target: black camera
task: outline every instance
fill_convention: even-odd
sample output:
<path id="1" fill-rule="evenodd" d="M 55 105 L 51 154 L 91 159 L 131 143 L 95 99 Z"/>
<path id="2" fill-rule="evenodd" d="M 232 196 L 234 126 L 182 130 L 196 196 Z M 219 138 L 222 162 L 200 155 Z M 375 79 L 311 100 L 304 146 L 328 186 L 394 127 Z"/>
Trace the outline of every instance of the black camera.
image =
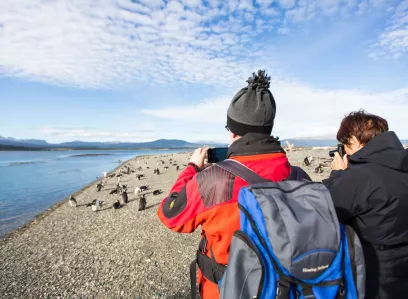
<path id="1" fill-rule="evenodd" d="M 342 144 L 338 144 L 337 147 L 337 149 L 329 151 L 329 155 L 330 157 L 334 157 L 336 151 L 337 152 L 338 152 L 341 158 L 342 157 L 345 155 L 346 155 L 345 148 L 344 150 L 344 145 Z"/>

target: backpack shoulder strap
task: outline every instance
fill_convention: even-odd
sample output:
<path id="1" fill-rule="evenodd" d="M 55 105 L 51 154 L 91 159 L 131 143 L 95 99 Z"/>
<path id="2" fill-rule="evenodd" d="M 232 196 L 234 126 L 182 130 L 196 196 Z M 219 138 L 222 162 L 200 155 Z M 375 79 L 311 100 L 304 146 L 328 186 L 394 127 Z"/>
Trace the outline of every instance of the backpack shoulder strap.
<path id="1" fill-rule="evenodd" d="M 237 161 L 230 159 L 228 159 L 216 164 L 219 167 L 239 177 L 244 180 L 248 183 L 251 184 L 255 184 L 259 183 L 268 182 L 269 181 L 261 177 L 249 168 Z"/>
<path id="2" fill-rule="evenodd" d="M 236 160 L 228 159 L 221 162 L 216 164 L 216 165 L 225 170 L 241 178 L 250 184 L 254 184 L 259 183 L 268 182 L 270 181 L 261 177 L 252 170 Z M 295 166 L 291 166 L 291 172 L 289 176 L 284 180 L 303 180 L 301 179 L 311 180 L 305 172 L 300 168 Z"/>

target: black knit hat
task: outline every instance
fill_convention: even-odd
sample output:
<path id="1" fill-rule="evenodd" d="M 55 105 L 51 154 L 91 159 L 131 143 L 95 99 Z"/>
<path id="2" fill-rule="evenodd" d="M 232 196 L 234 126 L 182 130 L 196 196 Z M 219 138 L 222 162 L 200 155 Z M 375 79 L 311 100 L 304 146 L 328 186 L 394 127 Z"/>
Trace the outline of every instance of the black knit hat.
<path id="1" fill-rule="evenodd" d="M 265 73 L 265 71 L 259 70 L 257 74 L 253 73 L 253 77 L 251 77 L 247 80 L 248 86 L 242 89 L 235 95 L 230 104 L 227 113 L 227 126 L 230 131 L 237 135 L 242 136 L 249 132 L 271 134 L 276 112 L 276 105 L 273 96 L 269 90 L 270 78 Z"/>

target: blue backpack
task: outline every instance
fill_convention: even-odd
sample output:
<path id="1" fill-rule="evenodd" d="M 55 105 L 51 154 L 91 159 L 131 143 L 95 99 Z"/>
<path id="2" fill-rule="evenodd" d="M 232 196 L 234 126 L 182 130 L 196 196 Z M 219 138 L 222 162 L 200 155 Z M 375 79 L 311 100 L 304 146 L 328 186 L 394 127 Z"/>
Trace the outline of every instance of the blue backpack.
<path id="1" fill-rule="evenodd" d="M 228 264 L 218 283 L 221 299 L 264 299 L 279 298 L 338 299 L 365 298 L 365 270 L 363 253 L 360 241 L 351 228 L 339 224 L 330 194 L 324 185 L 316 182 L 289 180 L 278 182 L 267 181 L 242 164 L 232 160 L 227 160 L 216 165 L 247 181 L 250 184 L 239 191 L 238 204 L 240 211 L 240 229 L 235 232 L 232 239 Z M 292 166 L 292 172 L 303 171 Z"/>

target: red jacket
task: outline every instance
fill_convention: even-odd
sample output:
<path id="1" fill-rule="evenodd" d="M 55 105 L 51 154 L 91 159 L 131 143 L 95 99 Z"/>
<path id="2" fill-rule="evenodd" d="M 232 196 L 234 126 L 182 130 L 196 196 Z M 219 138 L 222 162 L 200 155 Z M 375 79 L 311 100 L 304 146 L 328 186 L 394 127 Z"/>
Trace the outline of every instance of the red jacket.
<path id="1" fill-rule="evenodd" d="M 211 246 L 216 262 L 222 264 L 228 264 L 229 249 L 233 233 L 239 229 L 239 212 L 237 203 L 239 190 L 248 184 L 241 179 L 215 165 L 197 173 L 193 165 L 189 165 L 179 176 L 171 190 L 170 195 L 163 200 L 158 211 L 158 215 L 163 224 L 175 232 L 190 233 L 200 226 L 208 241 L 205 248 L 209 257 Z M 257 154 L 246 154 L 245 148 L 249 148 L 246 143 L 241 140 L 243 146 L 230 148 L 230 159 L 238 160 L 264 178 L 273 181 L 280 181 L 288 177 L 291 170 L 290 165 L 282 148 L 274 144 L 273 149 L 268 146 L 263 145 Z M 201 297 L 205 299 L 215 299 L 219 297 L 217 285 L 200 276 L 199 281 Z M 236 148 L 243 153 L 231 153 Z"/>

